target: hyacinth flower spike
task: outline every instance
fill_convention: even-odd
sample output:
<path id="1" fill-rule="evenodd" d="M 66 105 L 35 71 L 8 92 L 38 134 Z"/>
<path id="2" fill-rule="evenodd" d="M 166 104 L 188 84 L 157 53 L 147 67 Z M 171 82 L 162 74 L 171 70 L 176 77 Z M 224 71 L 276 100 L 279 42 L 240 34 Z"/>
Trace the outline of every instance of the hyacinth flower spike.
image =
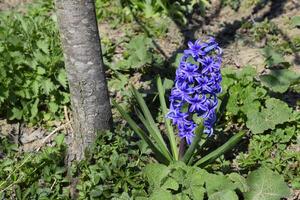
<path id="1" fill-rule="evenodd" d="M 176 72 L 175 85 L 171 92 L 170 101 L 170 110 L 167 117 L 173 121 L 173 124 L 176 124 L 179 132 L 179 137 L 186 139 L 187 144 L 191 144 L 194 136 L 194 132 L 197 125 L 193 120 L 187 120 L 187 114 L 191 118 L 195 113 L 198 116 L 203 118 L 204 133 L 212 134 L 216 116 L 216 108 L 218 101 L 216 95 L 221 92 L 221 71 L 220 73 L 222 51 L 220 49 L 214 38 L 210 38 L 205 41 L 198 40 L 194 43 L 190 42 L 188 43 L 189 49 L 185 50 Z M 184 106 L 188 106 L 188 111 L 184 112 L 182 111 Z M 181 120 L 179 119 L 184 116 L 185 120 Z M 194 61 L 192 64 L 190 60 Z M 177 98 L 177 101 L 173 100 Z"/>

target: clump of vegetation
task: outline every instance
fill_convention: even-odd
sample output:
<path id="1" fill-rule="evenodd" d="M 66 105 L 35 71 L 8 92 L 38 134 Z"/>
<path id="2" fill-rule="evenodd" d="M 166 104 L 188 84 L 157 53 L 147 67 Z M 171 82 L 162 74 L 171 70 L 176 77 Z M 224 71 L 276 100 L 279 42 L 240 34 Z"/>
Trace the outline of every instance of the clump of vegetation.
<path id="1" fill-rule="evenodd" d="M 153 41 L 165 38 L 171 21 L 179 26 L 182 34 L 191 30 L 195 24 L 195 11 L 199 19 L 211 2 L 203 0 L 197 1 L 129 0 L 121 1 L 96 0 L 98 21 L 107 23 L 114 29 L 118 29 L 122 25 L 129 27 L 119 39 L 101 38 L 104 61 L 107 68 L 108 84 L 112 97 L 116 102 L 113 109 L 115 125 L 113 131 L 100 134 L 91 148 L 87 150 L 85 159 L 70 166 L 66 165 L 66 153 L 65 132 L 61 131 L 55 138 L 52 146 L 43 147 L 39 152 L 21 152 L 18 145 L 7 136 L 0 135 L 0 199 L 70 199 L 74 192 L 78 199 L 192 199 L 244 199 L 248 200 L 265 199 L 278 199 L 290 196 L 291 190 L 300 190 L 299 136 L 300 132 L 299 96 L 300 75 L 293 70 L 289 56 L 296 56 L 300 49 L 300 36 L 294 36 L 289 40 L 283 37 L 283 33 L 274 21 L 267 19 L 255 22 L 250 20 L 243 23 L 241 28 L 244 32 L 239 33 L 244 42 L 258 45 L 265 62 L 260 73 L 253 66 L 240 66 L 240 70 L 227 66 L 221 68 L 222 80 L 222 91 L 218 97 L 217 117 L 214 128 L 214 135 L 208 137 L 204 134 L 184 149 L 186 154 L 179 154 L 179 139 L 176 135 L 177 129 L 171 129 L 171 121 L 165 117 L 169 111 L 169 103 L 164 100 L 170 96 L 175 69 L 180 62 L 182 49 L 174 51 L 171 58 L 165 59 Z M 48 1 L 29 3 L 25 10 L 13 10 L 0 12 L 0 118 L 8 119 L 10 123 L 19 122 L 36 126 L 55 121 L 62 121 L 64 117 L 63 108 L 70 106 L 70 98 L 53 1 Z M 229 6 L 239 13 L 242 0 L 223 0 L 220 9 Z M 292 16 L 288 24 L 291 29 L 299 29 L 299 16 Z M 249 0 L 246 4 L 264 6 L 267 1 Z M 115 108 L 118 108 L 131 127 L 117 113 Z M 190 116 L 198 124 L 204 123 L 195 116 Z M 75 186 L 72 177 L 77 177 L 77 185 Z M 158 73 L 162 77 L 154 80 Z M 135 89 L 130 90 L 131 84 Z M 201 132 L 201 126 L 197 131 Z"/>
<path id="2" fill-rule="evenodd" d="M 0 61 L 0 81 L 1 85 L 0 100 L 0 115 L 11 120 L 21 120 L 35 124 L 42 121 L 46 122 L 50 120 L 58 120 L 63 116 L 61 115 L 63 106 L 69 105 L 69 96 L 66 73 L 65 73 L 62 53 L 56 21 L 55 15 L 49 13 L 49 4 L 32 7 L 27 14 L 12 12 L 3 12 L 0 16 L 1 20 L 0 27 L 1 32 L 0 47 L 1 56 Z"/>

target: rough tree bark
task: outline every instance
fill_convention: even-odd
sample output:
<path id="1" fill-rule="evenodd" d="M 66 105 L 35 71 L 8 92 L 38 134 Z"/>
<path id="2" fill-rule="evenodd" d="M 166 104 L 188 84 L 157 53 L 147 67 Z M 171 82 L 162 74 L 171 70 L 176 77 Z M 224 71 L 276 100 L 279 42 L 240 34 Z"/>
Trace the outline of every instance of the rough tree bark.
<path id="1" fill-rule="evenodd" d="M 112 116 L 104 70 L 98 29 L 95 12 L 95 7 L 94 0 L 56 0 L 56 8 L 58 17 L 58 21 L 62 43 L 71 97 L 71 101 L 73 114 L 74 137 L 72 139 L 68 154 L 68 164 L 73 160 L 81 160 L 84 156 L 85 149 L 94 141 L 97 133 L 111 128 L 111 118 Z"/>

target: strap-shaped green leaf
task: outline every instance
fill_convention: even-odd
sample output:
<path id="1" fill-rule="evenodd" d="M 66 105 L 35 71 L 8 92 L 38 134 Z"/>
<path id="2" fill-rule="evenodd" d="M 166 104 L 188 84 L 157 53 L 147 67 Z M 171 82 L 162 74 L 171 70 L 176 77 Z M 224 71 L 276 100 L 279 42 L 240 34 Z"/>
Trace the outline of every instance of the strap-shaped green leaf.
<path id="1" fill-rule="evenodd" d="M 178 149 L 177 145 L 173 128 L 170 120 L 166 118 L 168 111 L 165 99 L 165 91 L 163 87 L 161 78 L 158 75 L 157 82 L 157 88 L 158 88 L 160 104 L 161 106 L 164 118 L 165 126 L 166 126 L 169 140 L 172 153 L 173 156 L 175 160 L 178 160 Z"/>
<path id="2" fill-rule="evenodd" d="M 137 125 L 134 121 L 126 112 L 123 108 L 114 101 L 112 101 L 113 105 L 115 106 L 122 116 L 128 123 L 138 136 L 146 142 L 153 152 L 158 161 L 165 164 L 169 164 L 170 161 L 169 160 L 166 156 L 164 156 L 156 146 L 150 139 L 146 133 Z"/>
<path id="3" fill-rule="evenodd" d="M 156 137 L 156 135 L 154 134 L 150 134 L 153 133 L 154 133 L 154 131 L 151 126 L 148 122 L 144 117 L 141 112 L 137 109 L 135 110 L 137 115 L 141 121 L 144 125 L 145 127 L 152 137 Z M 164 151 L 164 149 L 160 149 L 161 153 L 171 161 L 172 159 L 172 158 L 168 151 Z M 157 138 L 153 138 L 156 140 L 157 142 Z"/>
<path id="4" fill-rule="evenodd" d="M 234 147 L 242 138 L 245 134 L 247 132 L 243 131 L 240 131 L 240 132 L 231 137 L 227 142 L 212 152 L 205 156 L 195 163 L 195 166 L 203 167 L 208 164 L 210 163 L 226 152 Z"/>
<path id="5" fill-rule="evenodd" d="M 150 133 L 156 141 L 157 144 L 160 149 L 164 152 L 170 155 L 171 158 L 171 155 L 164 140 L 163 139 L 162 135 L 154 121 L 154 120 L 145 102 L 141 94 L 133 87 L 132 88 L 132 89 L 134 96 L 138 103 L 141 109 L 146 120 L 149 124 L 153 131 L 150 132 Z"/>

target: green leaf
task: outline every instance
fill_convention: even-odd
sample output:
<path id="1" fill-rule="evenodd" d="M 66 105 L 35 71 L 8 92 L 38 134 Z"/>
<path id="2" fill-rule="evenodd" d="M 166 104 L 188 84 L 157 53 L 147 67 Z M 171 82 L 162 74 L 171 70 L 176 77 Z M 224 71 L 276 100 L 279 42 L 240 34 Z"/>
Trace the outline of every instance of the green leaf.
<path id="1" fill-rule="evenodd" d="M 254 134 L 261 133 L 269 129 L 274 129 L 276 125 L 281 124 L 290 120 L 290 118 L 292 115 L 292 109 L 288 107 L 289 106 L 285 103 L 277 99 L 273 98 L 270 98 L 266 100 L 266 108 L 261 109 L 261 112 L 257 112 L 252 114 L 247 120 L 246 124 L 247 126 Z"/>
<path id="2" fill-rule="evenodd" d="M 165 91 L 160 77 L 158 77 L 157 80 L 157 88 L 158 88 L 160 104 L 163 112 L 164 120 L 167 130 L 169 140 L 172 152 L 172 154 L 174 158 L 174 160 L 178 160 L 178 150 L 175 136 L 174 132 L 170 119 L 166 118 L 168 111 L 165 99 Z"/>
<path id="3" fill-rule="evenodd" d="M 244 131 L 240 131 L 240 132 L 231 137 L 227 142 L 218 148 L 202 158 L 193 165 L 202 167 L 212 162 L 220 156 L 222 155 L 229 150 L 231 150 L 242 138 L 245 134 L 245 132 Z"/>
<path id="4" fill-rule="evenodd" d="M 174 179 L 170 177 L 169 176 L 163 184 L 162 184 L 161 188 L 165 190 L 169 189 L 177 191 L 175 190 L 178 190 L 179 186 L 178 182 Z"/>
<path id="5" fill-rule="evenodd" d="M 41 87 L 43 90 L 45 94 L 49 95 L 49 93 L 55 89 L 55 85 L 53 83 L 50 79 L 45 79 L 45 80 L 41 82 Z"/>
<path id="6" fill-rule="evenodd" d="M 238 71 L 236 75 L 238 79 L 246 79 L 250 81 L 252 81 L 255 76 L 256 76 L 257 72 L 255 68 L 250 66 L 248 66 L 244 67 L 241 71 Z"/>
<path id="7" fill-rule="evenodd" d="M 64 69 L 60 69 L 58 72 L 57 81 L 65 88 L 67 88 L 67 75 L 65 70 Z"/>
<path id="8" fill-rule="evenodd" d="M 38 40 L 36 44 L 37 44 L 38 48 L 42 50 L 44 53 L 49 54 L 49 46 L 47 42 L 48 41 L 42 40 Z"/>
<path id="9" fill-rule="evenodd" d="M 163 82 L 163 88 L 166 90 L 172 89 L 173 85 L 174 85 L 174 81 L 173 81 L 169 79 L 165 78 Z"/>
<path id="10" fill-rule="evenodd" d="M 149 133 L 152 135 L 160 149 L 163 154 L 170 160 L 172 160 L 173 159 L 171 155 L 163 138 L 162 137 L 161 133 L 158 128 L 150 112 L 150 111 L 140 93 L 133 87 L 132 88 L 133 94 L 139 105 L 142 111 L 145 118 L 145 120 L 144 121 L 148 123 L 152 130 L 151 129 Z"/>
<path id="11" fill-rule="evenodd" d="M 300 81 L 300 74 L 298 74 L 287 69 L 283 69 L 279 70 L 271 70 L 269 74 L 263 75 L 260 76 L 260 79 L 263 85 L 264 85 L 270 89 L 275 92 L 283 93 L 287 91 L 290 85 L 298 81 Z"/>
<path id="12" fill-rule="evenodd" d="M 168 175 L 170 173 L 170 169 L 167 166 L 160 164 L 157 163 L 147 164 L 143 171 L 146 176 L 151 187 L 158 188 L 160 188 L 163 182 L 163 178 L 164 180 Z"/>
<path id="13" fill-rule="evenodd" d="M 39 99 L 36 99 L 32 105 L 30 110 L 31 114 L 31 118 L 34 118 L 38 113 L 38 107 Z"/>
<path id="14" fill-rule="evenodd" d="M 291 22 L 292 26 L 297 27 L 299 27 L 300 25 L 300 16 L 294 16 L 291 18 Z"/>
<path id="15" fill-rule="evenodd" d="M 23 114 L 23 110 L 19 109 L 15 107 L 13 108 L 12 109 L 12 115 L 8 118 L 11 120 L 15 119 L 20 120 L 22 119 Z"/>
<path id="16" fill-rule="evenodd" d="M 222 190 L 220 191 L 215 193 L 210 196 L 209 200 L 239 200 L 239 199 L 236 193 L 232 190 Z"/>
<path id="17" fill-rule="evenodd" d="M 237 187 L 230 181 L 230 179 L 223 175 L 209 174 L 208 173 L 205 177 L 206 187 L 209 198 L 210 200 L 211 195 L 212 195 L 217 192 L 224 190 L 233 190 Z"/>
<path id="18" fill-rule="evenodd" d="M 49 101 L 48 107 L 50 111 L 50 112 L 55 113 L 58 111 L 59 107 L 59 105 L 55 102 L 51 101 L 50 103 Z"/>
<path id="19" fill-rule="evenodd" d="M 189 167 L 184 180 L 183 184 L 182 185 L 187 189 L 183 192 L 185 193 L 194 199 L 202 199 L 204 198 L 205 190 L 204 188 L 205 178 L 206 177 L 208 173 L 206 171 L 196 167 Z"/>
<path id="20" fill-rule="evenodd" d="M 249 176 L 248 175 L 247 182 L 250 187 L 250 191 L 244 194 L 245 200 L 278 200 L 282 198 L 286 198 L 289 197 L 290 193 L 289 187 L 287 185 L 284 181 L 283 177 L 266 168 L 261 168 L 255 171 L 253 171 Z"/>
<path id="21" fill-rule="evenodd" d="M 157 190 L 150 196 L 149 200 L 172 200 L 172 194 L 169 192 L 165 190 Z"/>
<path id="22" fill-rule="evenodd" d="M 56 136 L 54 140 L 55 140 L 57 146 L 59 146 L 63 145 L 65 136 L 64 134 L 60 134 Z"/>
<path id="23" fill-rule="evenodd" d="M 36 70 L 37 70 L 37 74 L 42 75 L 46 74 L 46 70 L 42 67 L 37 67 Z"/>
<path id="24" fill-rule="evenodd" d="M 287 63 L 282 54 L 277 51 L 273 49 L 273 47 L 268 46 L 263 49 L 263 55 L 265 56 L 267 65 L 270 67 L 273 67 L 279 65 L 283 65 L 285 66 L 290 64 L 288 63 Z"/>
<path id="25" fill-rule="evenodd" d="M 249 187 L 247 183 L 245 178 L 237 173 L 232 173 L 228 175 L 229 179 L 234 182 L 234 183 L 237 189 L 238 188 L 241 192 L 245 192 L 249 191 Z"/>
<path id="26" fill-rule="evenodd" d="M 146 142 L 149 146 L 153 152 L 155 156 L 158 161 L 165 164 L 169 164 L 169 162 L 168 158 L 164 156 L 156 146 L 150 139 L 146 133 L 137 125 L 131 117 L 127 114 L 123 108 L 114 101 L 112 101 L 113 105 L 115 106 L 122 116 L 127 122 L 130 126 L 140 138 Z"/>

